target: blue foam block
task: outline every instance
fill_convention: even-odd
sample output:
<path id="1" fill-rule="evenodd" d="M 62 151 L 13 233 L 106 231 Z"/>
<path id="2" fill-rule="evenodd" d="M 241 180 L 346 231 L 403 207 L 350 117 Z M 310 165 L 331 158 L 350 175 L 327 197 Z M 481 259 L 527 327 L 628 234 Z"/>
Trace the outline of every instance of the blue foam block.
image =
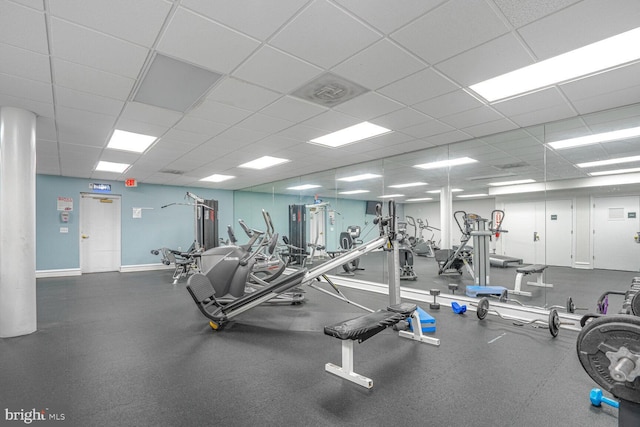
<path id="1" fill-rule="evenodd" d="M 421 328 L 423 333 L 428 332 L 435 332 L 436 330 L 435 324 L 436 320 L 430 315 L 420 307 L 417 307 L 418 314 L 420 318 Z M 412 319 L 410 316 L 408 319 L 409 326 L 412 332 L 413 330 L 412 323 Z"/>
<path id="2" fill-rule="evenodd" d="M 467 296 L 471 297 L 475 297 L 481 295 L 501 295 L 506 289 L 505 287 L 497 286 L 466 286 L 466 290 L 465 292 Z"/>

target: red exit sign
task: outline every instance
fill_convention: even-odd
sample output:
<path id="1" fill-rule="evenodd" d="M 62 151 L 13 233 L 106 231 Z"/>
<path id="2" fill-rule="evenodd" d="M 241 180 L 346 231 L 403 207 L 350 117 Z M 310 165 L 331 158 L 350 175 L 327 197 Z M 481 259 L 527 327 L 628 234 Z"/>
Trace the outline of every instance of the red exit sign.
<path id="1" fill-rule="evenodd" d="M 130 178 L 125 180 L 125 187 L 137 187 L 137 180 L 133 178 Z"/>

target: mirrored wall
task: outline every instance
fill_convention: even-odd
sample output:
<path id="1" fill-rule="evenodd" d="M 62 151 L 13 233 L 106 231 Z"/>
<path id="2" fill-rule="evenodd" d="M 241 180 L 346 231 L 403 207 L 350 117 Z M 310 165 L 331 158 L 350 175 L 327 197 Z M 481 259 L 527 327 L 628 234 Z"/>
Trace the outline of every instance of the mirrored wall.
<path id="1" fill-rule="evenodd" d="M 463 218 L 483 219 L 487 229 L 493 229 L 487 246 L 491 264 L 485 282 L 517 292 L 509 294 L 525 304 L 544 307 L 565 306 L 570 297 L 576 306 L 593 312 L 599 296 L 608 289 L 626 290 L 640 269 L 640 135 L 640 104 L 625 107 L 441 146 L 427 147 L 418 151 L 257 186 L 235 192 L 235 215 L 254 228 L 265 228 L 261 209 L 269 211 L 276 231 L 297 247 L 304 246 L 307 266 L 322 263 L 346 248 L 347 243 L 357 245 L 376 238 L 379 232 L 373 223 L 372 206 L 392 199 L 396 201 L 398 218 L 405 231 L 403 246 L 410 254 L 401 255 L 401 263 L 406 264 L 401 276 L 403 286 L 427 290 L 437 288 L 447 294 L 456 283 L 460 292 L 477 282 L 473 268 L 474 239 L 468 233 Z M 362 257 L 357 268 L 339 268 L 332 273 L 367 281 L 386 283 L 389 274 L 383 252 L 373 252 Z M 456 256 L 462 259 L 452 268 L 442 269 L 457 248 L 462 247 Z M 292 236 L 300 219 L 304 219 L 304 239 Z M 527 265 L 538 265 L 537 272 L 519 274 L 518 270 Z M 351 236 L 345 243 L 345 233 Z"/>

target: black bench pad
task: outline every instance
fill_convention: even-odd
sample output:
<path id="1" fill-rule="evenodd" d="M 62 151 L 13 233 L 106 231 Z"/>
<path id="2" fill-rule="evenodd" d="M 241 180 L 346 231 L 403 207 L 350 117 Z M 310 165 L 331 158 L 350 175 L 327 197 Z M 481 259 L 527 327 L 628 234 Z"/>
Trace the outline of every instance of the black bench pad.
<path id="1" fill-rule="evenodd" d="M 387 307 L 387 309 L 381 309 L 356 318 L 350 319 L 324 328 L 324 334 L 332 336 L 344 340 L 350 339 L 362 342 L 389 327 L 410 316 L 412 312 L 416 310 L 416 304 L 402 303 Z"/>
<path id="2" fill-rule="evenodd" d="M 524 267 L 520 267 L 516 269 L 517 274 L 518 273 L 522 273 L 527 274 L 539 273 L 543 271 L 549 266 L 545 265 L 539 264 L 534 264 Z"/>

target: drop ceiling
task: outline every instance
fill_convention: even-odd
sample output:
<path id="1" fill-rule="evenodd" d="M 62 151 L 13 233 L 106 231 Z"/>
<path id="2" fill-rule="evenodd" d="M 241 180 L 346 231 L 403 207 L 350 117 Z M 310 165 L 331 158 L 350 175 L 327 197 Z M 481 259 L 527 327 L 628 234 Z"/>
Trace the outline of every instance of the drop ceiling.
<path id="1" fill-rule="evenodd" d="M 543 140 L 551 134 L 593 132 L 602 123 L 619 122 L 618 116 L 591 123 L 582 116 L 640 102 L 640 64 L 635 63 L 612 71 L 552 87 L 508 101 L 490 104 L 468 92 L 469 85 L 637 27 L 640 20 L 640 1 L 561 0 L 538 2 L 507 0 L 403 0 L 401 5 L 390 0 L 174 0 L 13 0 L 0 0 L 0 106 L 20 107 L 37 113 L 37 173 L 94 179 L 123 180 L 131 176 L 145 183 L 237 190 L 274 181 L 294 182 L 299 175 L 334 176 L 321 172 L 358 164 L 345 170 L 353 173 L 396 155 L 383 169 L 385 185 L 416 181 L 438 182 L 442 174 L 410 168 L 417 164 L 438 152 L 473 157 L 480 161 L 471 168 L 455 170 L 450 177 L 473 187 L 483 183 L 482 177 L 513 172 L 506 178 L 565 179 L 586 176 L 573 165 L 595 155 L 602 158 L 638 151 L 630 141 L 568 153 L 543 153 Z M 187 108 L 164 108 L 141 102 L 140 90 L 156 58 L 167 58 L 216 75 Z M 306 141 L 366 120 L 391 129 L 392 133 L 337 149 L 319 147 Z M 343 102 L 318 103 L 295 96 L 315 80 L 328 76 L 364 88 L 364 92 Z M 148 134 L 160 138 L 146 153 L 137 154 L 106 149 L 107 141 L 115 129 Z M 236 166 L 265 155 L 290 159 L 287 164 L 257 172 Z M 123 175 L 94 171 L 99 160 L 133 164 Z M 213 174 L 233 175 L 237 178 L 221 183 L 206 183 L 198 180 Z M 183 82 L 155 89 L 165 100 Z M 535 125 L 563 119 L 563 125 L 540 127 Z M 626 118 L 637 123 L 637 108 Z M 343 89 L 328 88 L 331 95 Z M 449 147 L 445 144 L 468 141 Z"/>

